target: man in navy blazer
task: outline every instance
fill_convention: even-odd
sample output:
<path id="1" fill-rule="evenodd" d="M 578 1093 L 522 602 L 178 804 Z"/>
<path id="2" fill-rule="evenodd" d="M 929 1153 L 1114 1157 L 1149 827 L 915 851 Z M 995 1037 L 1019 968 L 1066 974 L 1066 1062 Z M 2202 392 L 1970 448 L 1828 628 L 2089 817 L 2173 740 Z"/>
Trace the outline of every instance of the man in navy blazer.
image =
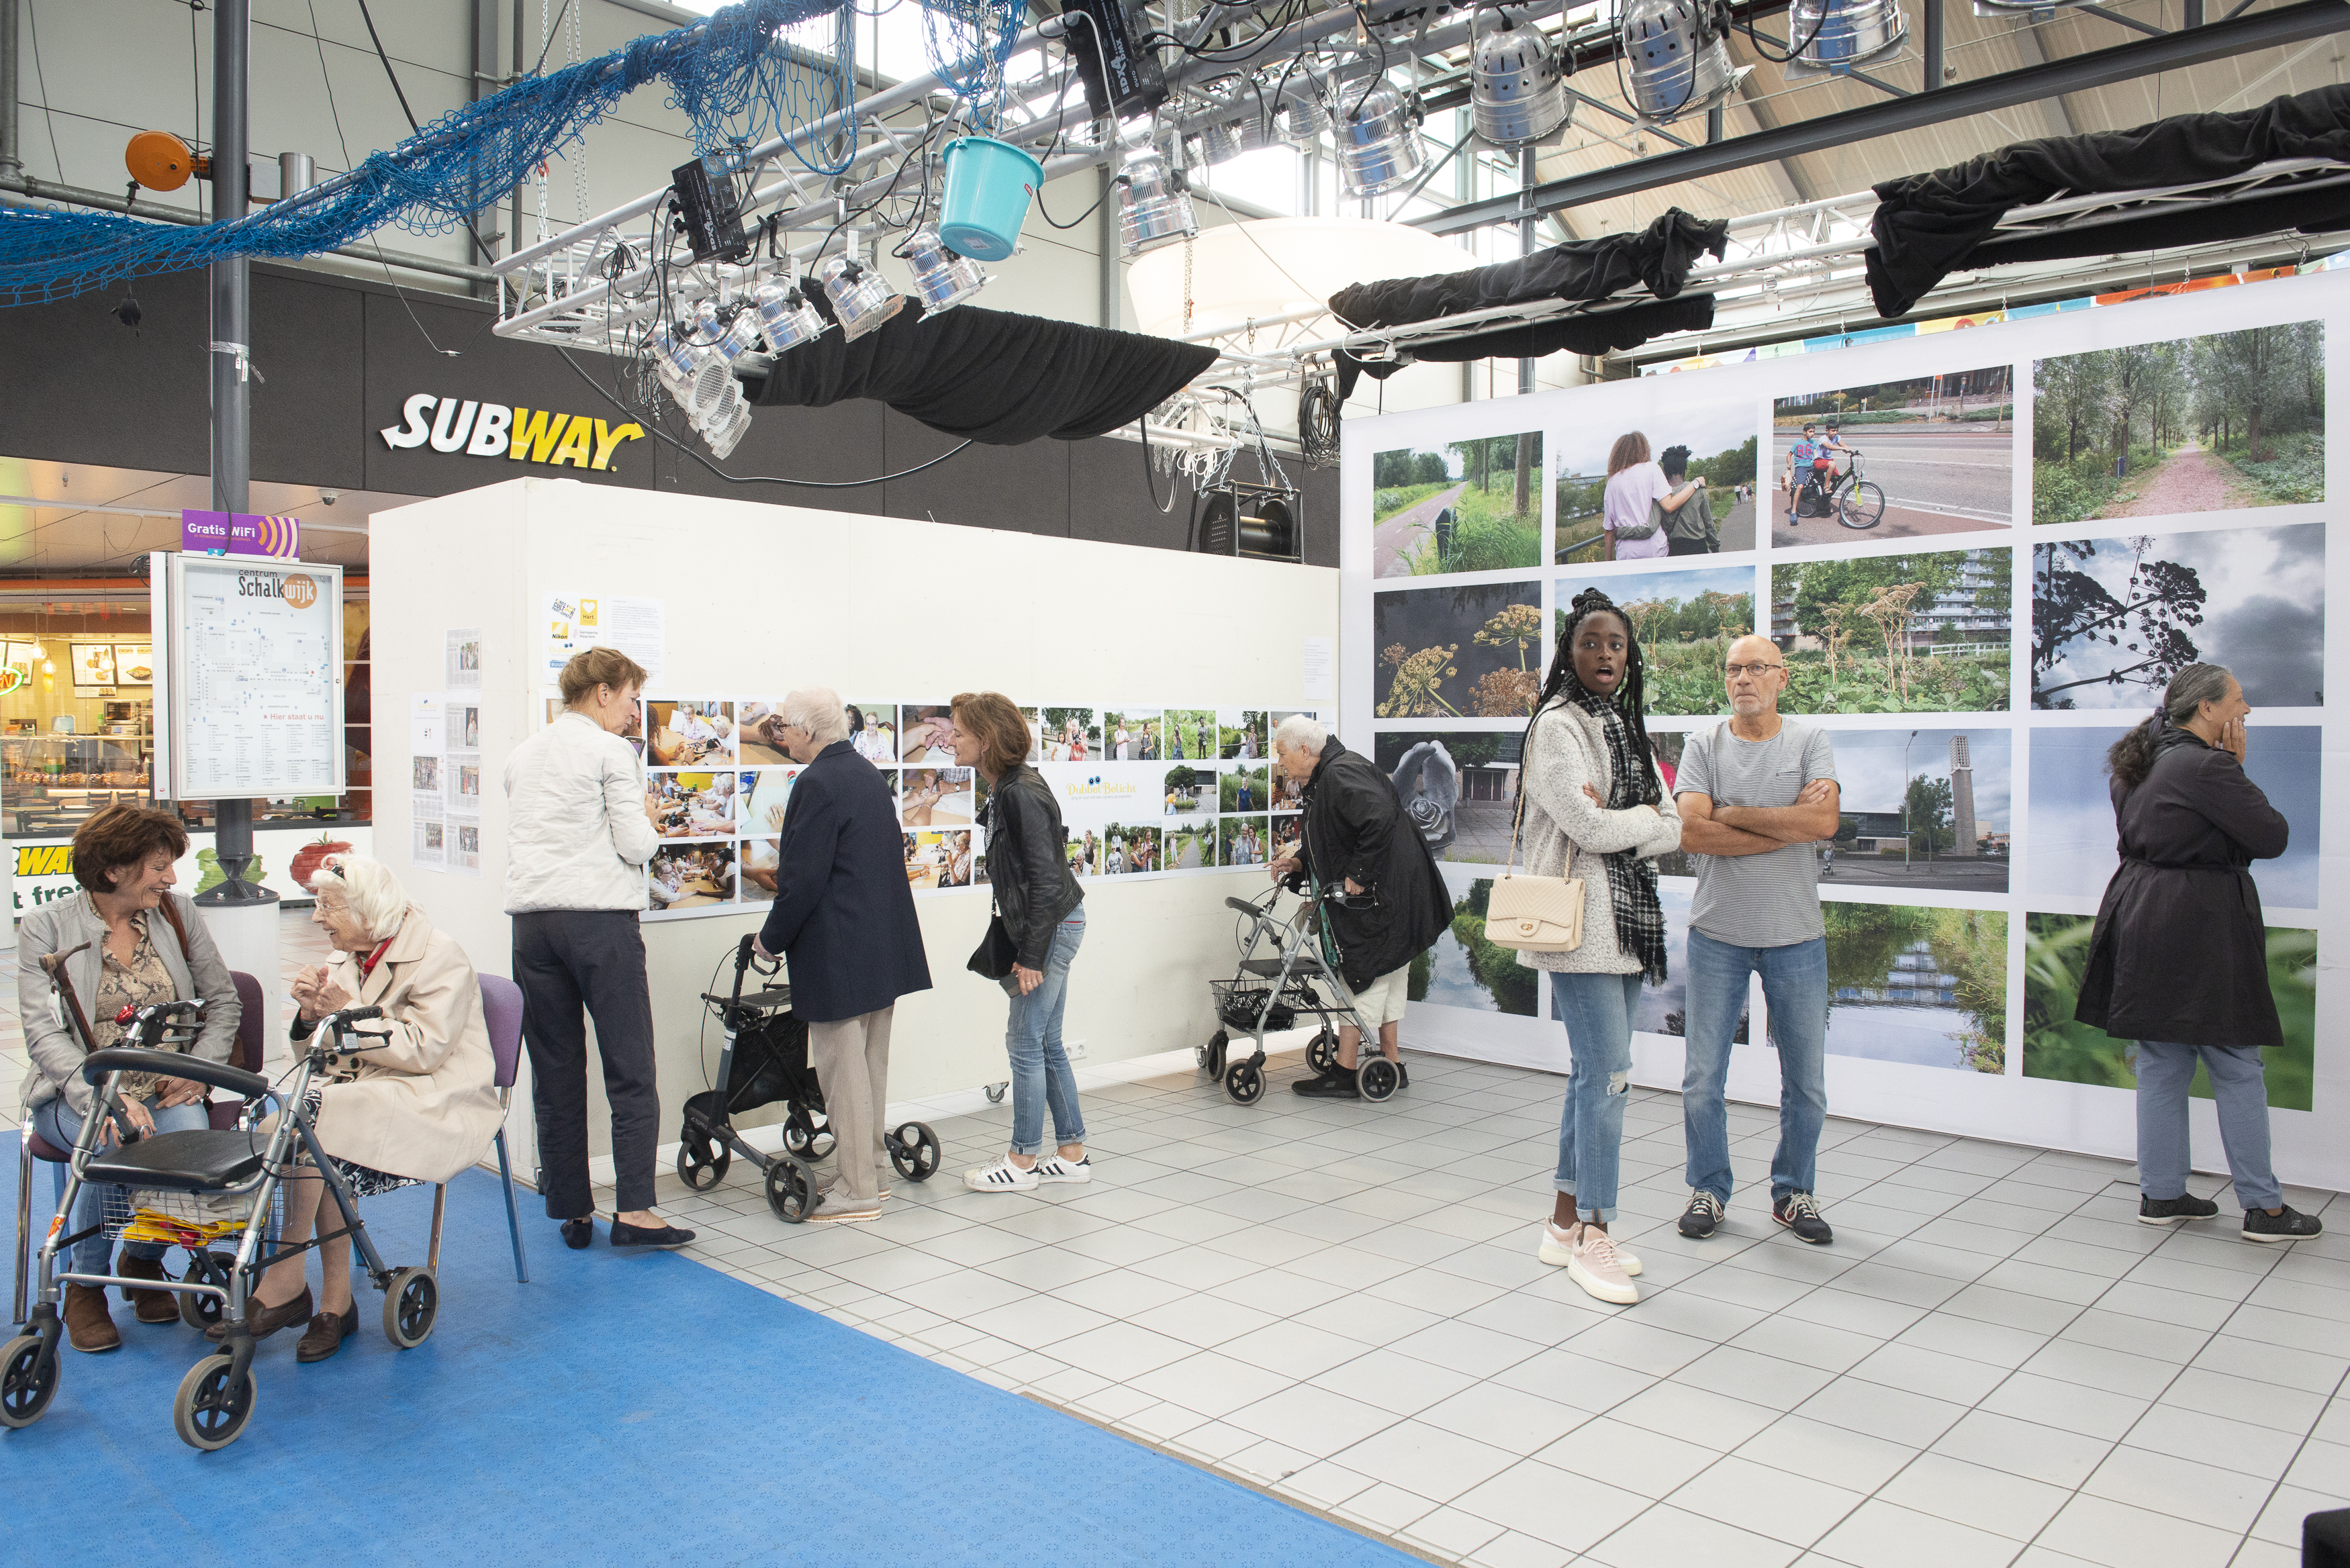
<path id="1" fill-rule="evenodd" d="M 775 897 L 755 946 L 764 956 L 787 959 L 795 1014 L 809 1025 L 808 1046 L 838 1152 L 839 1174 L 808 1215 L 816 1222 L 853 1222 L 878 1218 L 889 1164 L 883 1140 L 889 1046 L 895 1001 L 931 987 L 923 943 L 905 871 L 903 840 L 891 795 L 879 771 L 852 748 L 843 702 L 829 688 L 794 691 L 779 706 L 771 727 L 792 759 L 807 765 L 793 783 L 781 827 Z"/>

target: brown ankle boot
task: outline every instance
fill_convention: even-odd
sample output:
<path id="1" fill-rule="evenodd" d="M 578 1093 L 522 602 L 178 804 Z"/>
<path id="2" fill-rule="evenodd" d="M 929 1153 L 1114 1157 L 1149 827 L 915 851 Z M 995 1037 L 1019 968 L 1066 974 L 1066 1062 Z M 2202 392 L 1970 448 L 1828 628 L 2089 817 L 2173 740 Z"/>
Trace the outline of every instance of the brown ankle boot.
<path id="1" fill-rule="evenodd" d="M 298 1295 L 282 1306 L 272 1308 L 265 1306 L 255 1298 L 248 1299 L 245 1318 L 253 1339 L 260 1342 L 284 1327 L 306 1325 L 313 1317 L 313 1297 L 307 1282 Z M 225 1342 L 229 1326 L 224 1319 L 222 1323 L 213 1324 L 204 1331 L 207 1340 Z"/>
<path id="2" fill-rule="evenodd" d="M 64 1317 L 68 1329 L 68 1342 L 75 1350 L 88 1353 L 102 1353 L 118 1349 L 121 1343 L 120 1333 L 110 1318 L 102 1287 L 68 1283 L 64 1288 Z"/>
<path id="3" fill-rule="evenodd" d="M 178 1299 L 172 1292 L 142 1290 L 126 1287 L 123 1293 L 133 1308 L 135 1320 L 140 1324 L 174 1324 L 180 1321 Z M 126 1254 L 118 1260 L 116 1272 L 122 1277 L 160 1281 L 166 1278 L 161 1260 L 139 1258 Z"/>

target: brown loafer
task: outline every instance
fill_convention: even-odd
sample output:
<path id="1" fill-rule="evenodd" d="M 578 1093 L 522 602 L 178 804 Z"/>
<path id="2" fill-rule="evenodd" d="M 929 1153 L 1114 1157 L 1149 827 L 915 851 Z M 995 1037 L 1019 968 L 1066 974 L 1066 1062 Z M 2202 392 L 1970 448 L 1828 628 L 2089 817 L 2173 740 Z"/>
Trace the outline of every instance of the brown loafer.
<path id="1" fill-rule="evenodd" d="M 276 1308 L 263 1307 L 255 1299 L 248 1301 L 246 1319 L 253 1339 L 257 1343 L 283 1328 L 308 1324 L 314 1314 L 312 1293 L 306 1283 L 300 1293 L 291 1301 Z M 206 1338 L 215 1342 L 224 1341 L 229 1330 L 224 1320 L 205 1329 Z"/>
<path id="2" fill-rule="evenodd" d="M 325 1360 L 337 1354 L 342 1342 L 357 1333 L 357 1316 L 355 1308 L 338 1313 L 320 1311 L 312 1317 L 307 1330 L 297 1345 L 296 1358 L 298 1363 L 308 1364 Z"/>
<path id="3" fill-rule="evenodd" d="M 136 1322 L 149 1324 L 178 1324 L 181 1316 L 176 1295 L 169 1291 L 145 1290 L 125 1287 L 123 1294 L 133 1309 Z M 163 1281 L 166 1277 L 161 1260 L 140 1258 L 125 1254 L 117 1261 L 116 1272 L 122 1277 Z"/>
<path id="4" fill-rule="evenodd" d="M 77 1351 L 94 1354 L 117 1350 L 121 1345 L 120 1335 L 109 1313 L 103 1287 L 68 1283 L 64 1286 L 64 1316 L 70 1345 Z"/>

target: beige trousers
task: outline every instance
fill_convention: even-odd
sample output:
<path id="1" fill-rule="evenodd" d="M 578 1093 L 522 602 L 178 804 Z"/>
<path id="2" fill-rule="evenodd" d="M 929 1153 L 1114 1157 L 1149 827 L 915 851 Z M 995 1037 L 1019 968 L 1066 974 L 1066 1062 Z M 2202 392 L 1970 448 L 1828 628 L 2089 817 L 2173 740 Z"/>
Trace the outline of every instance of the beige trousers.
<path id="1" fill-rule="evenodd" d="M 822 1089 L 829 1127 L 835 1137 L 840 1182 L 849 1199 L 861 1205 L 878 1201 L 881 1182 L 891 1165 L 883 1140 L 883 1121 L 886 1116 L 889 1052 L 894 1006 L 843 1020 L 809 1024 L 808 1055 Z"/>

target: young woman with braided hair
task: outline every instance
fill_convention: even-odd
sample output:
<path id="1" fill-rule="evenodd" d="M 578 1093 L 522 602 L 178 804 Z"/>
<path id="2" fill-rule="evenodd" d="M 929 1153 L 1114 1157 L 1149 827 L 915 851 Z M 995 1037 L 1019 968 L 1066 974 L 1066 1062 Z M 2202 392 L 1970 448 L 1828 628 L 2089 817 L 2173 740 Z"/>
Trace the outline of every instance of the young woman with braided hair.
<path id="1" fill-rule="evenodd" d="M 1581 944 L 1566 952 L 1520 952 L 1519 963 L 1551 971 L 1552 1011 L 1568 1032 L 1571 1064 L 1561 1123 L 1555 1211 L 1545 1225 L 1538 1254 L 1596 1299 L 1618 1303 L 1637 1303 L 1638 1260 L 1615 1244 L 1607 1231 L 1616 1210 L 1632 1024 L 1643 979 L 1665 980 L 1667 957 L 1654 857 L 1679 846 L 1680 818 L 1658 770 L 1645 725 L 1643 661 L 1627 618 L 1602 590 L 1588 587 L 1575 597 L 1522 750 L 1519 836 L 1527 875 L 1584 878 L 1586 905 Z"/>

